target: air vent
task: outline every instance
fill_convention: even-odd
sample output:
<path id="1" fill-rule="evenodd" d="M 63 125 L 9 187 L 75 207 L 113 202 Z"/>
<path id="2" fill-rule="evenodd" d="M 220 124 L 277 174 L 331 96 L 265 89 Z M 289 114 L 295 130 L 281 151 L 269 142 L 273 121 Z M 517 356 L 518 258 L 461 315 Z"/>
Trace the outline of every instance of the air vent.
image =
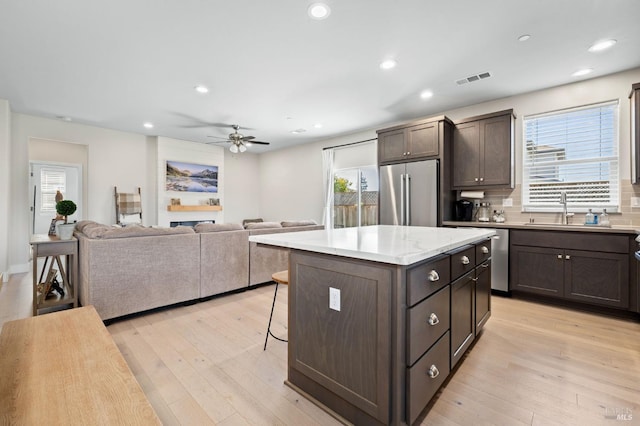
<path id="1" fill-rule="evenodd" d="M 486 72 L 470 76 L 456 81 L 457 85 L 462 85 L 468 83 L 477 81 L 491 77 L 491 75 L 489 72 Z"/>

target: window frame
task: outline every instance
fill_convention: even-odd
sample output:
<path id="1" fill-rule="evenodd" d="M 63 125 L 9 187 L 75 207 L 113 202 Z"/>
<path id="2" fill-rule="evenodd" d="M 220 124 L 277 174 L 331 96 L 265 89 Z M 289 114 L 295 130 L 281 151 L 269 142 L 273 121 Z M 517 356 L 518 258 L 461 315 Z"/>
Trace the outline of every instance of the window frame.
<path id="1" fill-rule="evenodd" d="M 568 190 L 569 208 L 572 212 L 586 212 L 590 209 L 601 211 L 606 208 L 609 213 L 621 212 L 621 190 L 620 139 L 619 125 L 620 115 L 620 101 L 616 99 L 596 103 L 524 116 L 522 124 L 522 182 L 521 191 L 523 212 L 562 212 L 563 207 L 558 198 L 557 204 L 551 203 L 531 203 L 530 178 L 531 171 L 528 159 L 527 138 L 527 121 L 531 120 L 568 114 L 573 112 L 613 106 L 612 129 L 612 143 L 613 155 L 607 156 L 601 155 L 601 164 L 605 162 L 615 169 L 612 173 L 613 177 L 608 180 L 610 188 L 608 193 L 611 199 L 609 203 L 598 203 L 597 200 L 581 202 L 571 200 L 571 194 Z M 582 161 L 575 159 L 568 159 L 558 160 L 558 164 L 549 161 L 549 170 L 554 167 L 558 169 L 564 165 L 575 164 L 587 165 L 594 162 L 593 158 Z M 575 183 L 576 188 L 589 184 L 589 180 Z M 558 182 L 558 186 L 571 186 L 571 183 L 562 184 L 562 182 Z"/>

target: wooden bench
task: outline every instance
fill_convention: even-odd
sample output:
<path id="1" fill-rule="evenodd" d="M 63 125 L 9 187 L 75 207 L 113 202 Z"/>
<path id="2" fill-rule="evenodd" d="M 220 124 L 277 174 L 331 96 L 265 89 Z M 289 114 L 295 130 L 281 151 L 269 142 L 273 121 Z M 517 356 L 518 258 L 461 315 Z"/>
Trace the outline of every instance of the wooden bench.
<path id="1" fill-rule="evenodd" d="M 0 334 L 0 424 L 161 424 L 157 416 L 93 306 L 83 307 L 5 323 Z"/>

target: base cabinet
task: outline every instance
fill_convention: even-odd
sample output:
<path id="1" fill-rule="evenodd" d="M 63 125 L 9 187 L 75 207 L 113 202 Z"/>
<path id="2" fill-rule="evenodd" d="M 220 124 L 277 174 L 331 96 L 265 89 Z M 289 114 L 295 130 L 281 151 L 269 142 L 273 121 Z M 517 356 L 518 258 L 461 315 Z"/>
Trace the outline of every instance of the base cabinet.
<path id="1" fill-rule="evenodd" d="M 549 296 L 559 299 L 570 300 L 623 309 L 630 308 L 630 237 L 626 235 L 586 234 L 569 232 L 512 230 L 510 240 L 510 289 L 517 292 Z M 589 251 L 584 248 L 594 248 Z"/>
<path id="2" fill-rule="evenodd" d="M 397 266 L 296 250 L 290 252 L 288 383 L 310 395 L 354 424 L 381 425 L 413 424 L 445 381 L 490 315 L 490 243 L 484 240 L 409 266 Z M 339 310 L 329 306 L 329 294 L 338 290 L 340 303 Z"/>

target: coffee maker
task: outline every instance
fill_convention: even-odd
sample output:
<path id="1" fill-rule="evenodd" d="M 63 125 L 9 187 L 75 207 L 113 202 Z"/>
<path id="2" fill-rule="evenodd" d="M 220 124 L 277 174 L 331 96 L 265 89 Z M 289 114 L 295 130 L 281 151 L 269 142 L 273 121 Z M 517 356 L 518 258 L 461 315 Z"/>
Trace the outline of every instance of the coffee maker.
<path id="1" fill-rule="evenodd" d="M 466 199 L 462 199 L 455 202 L 455 219 L 458 221 L 472 221 L 473 217 L 473 202 Z"/>

